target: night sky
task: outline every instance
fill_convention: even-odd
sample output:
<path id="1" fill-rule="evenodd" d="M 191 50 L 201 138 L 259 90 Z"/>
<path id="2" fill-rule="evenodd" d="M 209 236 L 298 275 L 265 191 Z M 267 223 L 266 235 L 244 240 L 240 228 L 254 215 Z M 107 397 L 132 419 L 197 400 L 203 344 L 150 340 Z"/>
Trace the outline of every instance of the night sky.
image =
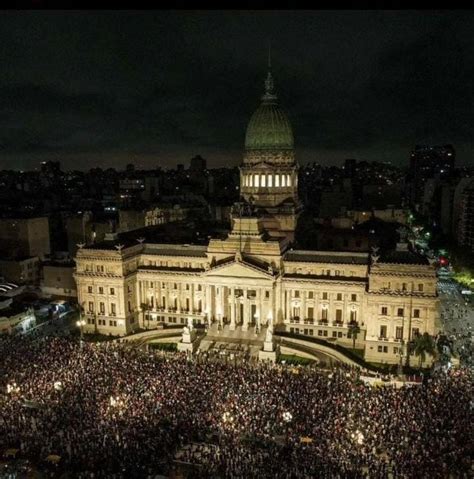
<path id="1" fill-rule="evenodd" d="M 130 161 L 143 168 L 174 167 L 199 153 L 208 160 L 209 167 L 236 165 L 241 161 L 246 124 L 260 102 L 266 70 L 268 39 L 272 41 L 272 62 L 277 92 L 293 126 L 299 163 L 314 161 L 324 165 L 339 164 L 346 158 L 386 161 L 405 166 L 414 144 L 455 144 L 459 164 L 469 164 L 474 156 L 474 11 L 384 11 L 182 12 L 143 11 L 139 12 L 29 12 L 3 12 L 0 16 L 0 168 L 29 169 L 48 159 L 61 159 L 63 169 L 87 169 L 94 166 L 123 168 Z"/>

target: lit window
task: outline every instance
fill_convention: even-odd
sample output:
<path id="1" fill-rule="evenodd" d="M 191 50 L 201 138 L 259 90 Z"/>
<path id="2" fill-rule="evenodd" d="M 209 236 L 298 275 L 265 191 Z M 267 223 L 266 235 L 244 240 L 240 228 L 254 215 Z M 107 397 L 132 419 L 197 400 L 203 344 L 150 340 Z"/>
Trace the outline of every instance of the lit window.
<path id="1" fill-rule="evenodd" d="M 280 185 L 280 180 L 279 182 L 280 178 L 278 174 L 276 175 L 275 176 L 275 187 L 279 187 Z"/>
<path id="2" fill-rule="evenodd" d="M 272 187 L 272 183 L 273 177 L 274 176 L 270 175 L 269 174 L 267 183 L 268 187 Z"/>
<path id="3" fill-rule="evenodd" d="M 255 175 L 254 176 L 254 185 L 255 187 L 259 187 L 259 175 L 257 174 Z"/>
<path id="4" fill-rule="evenodd" d="M 266 176 L 267 175 L 263 174 L 261 176 L 261 186 L 264 187 L 266 186 Z"/>

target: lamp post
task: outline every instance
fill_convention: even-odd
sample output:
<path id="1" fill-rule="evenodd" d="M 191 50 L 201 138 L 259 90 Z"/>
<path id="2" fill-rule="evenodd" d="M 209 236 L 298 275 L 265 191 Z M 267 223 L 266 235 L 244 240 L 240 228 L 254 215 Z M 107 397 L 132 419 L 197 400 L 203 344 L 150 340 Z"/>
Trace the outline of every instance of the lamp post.
<path id="1" fill-rule="evenodd" d="M 76 321 L 76 325 L 80 328 L 80 347 L 82 351 L 83 345 L 83 327 L 86 323 L 86 321 L 85 320 L 81 318 L 80 320 Z"/>

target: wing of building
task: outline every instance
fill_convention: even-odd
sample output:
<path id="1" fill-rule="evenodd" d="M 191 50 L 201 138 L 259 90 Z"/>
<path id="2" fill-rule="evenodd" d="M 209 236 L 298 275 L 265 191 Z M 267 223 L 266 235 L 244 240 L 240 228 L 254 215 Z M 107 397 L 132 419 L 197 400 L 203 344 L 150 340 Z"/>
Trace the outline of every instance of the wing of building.
<path id="1" fill-rule="evenodd" d="M 79 300 L 87 319 L 86 331 L 124 336 L 140 328 L 156 328 L 159 323 L 186 324 L 190 317 L 196 323 L 219 321 L 232 330 L 240 328 L 244 331 L 257 324 L 263 327 L 271 323 L 292 332 L 336 342 L 352 348 L 354 324 L 360 329 L 355 344 L 370 362 L 395 363 L 399 362 L 401 342 L 410 340 L 418 333 L 435 334 L 438 315 L 435 269 L 423 258 L 411 252 L 402 244 L 396 251 L 379 257 L 365 253 L 311 251 L 290 249 L 301 207 L 298 197 L 298 168 L 295 158 L 293 132 L 287 116 L 278 104 L 270 71 L 265 82 L 265 93 L 247 128 L 244 157 L 240 170 L 241 201 L 233 207 L 231 232 L 225 238 L 212 238 L 204 245 L 176 244 L 155 241 L 146 229 L 112 237 L 98 245 L 80 248 L 77 253 L 75 275 Z"/>

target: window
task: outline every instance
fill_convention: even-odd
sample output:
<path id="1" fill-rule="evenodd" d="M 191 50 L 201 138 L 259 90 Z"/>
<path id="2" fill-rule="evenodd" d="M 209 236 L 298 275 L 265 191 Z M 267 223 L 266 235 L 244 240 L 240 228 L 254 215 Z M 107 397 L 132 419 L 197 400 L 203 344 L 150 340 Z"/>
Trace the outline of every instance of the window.
<path id="1" fill-rule="evenodd" d="M 103 287 L 99 287 L 99 294 L 104 294 L 104 290 Z"/>
<path id="2" fill-rule="evenodd" d="M 190 285 L 188 284 L 186 284 L 186 290 L 189 291 L 190 289 Z"/>
<path id="3" fill-rule="evenodd" d="M 162 298 L 162 307 L 165 308 L 166 308 L 166 298 L 164 295 Z"/>
<path id="4" fill-rule="evenodd" d="M 393 349 L 393 353 L 396 354 L 398 354 L 399 350 L 399 348 L 398 347 L 394 347 Z"/>
<path id="5" fill-rule="evenodd" d="M 355 311 L 351 311 L 350 314 L 350 321 L 352 322 L 356 322 L 357 320 L 357 312 Z"/>
<path id="6" fill-rule="evenodd" d="M 338 331 L 337 334 L 338 338 L 342 338 L 343 336 L 342 332 L 340 331 Z"/>
<path id="7" fill-rule="evenodd" d="M 323 309 L 321 312 L 321 316 L 323 320 L 327 320 L 328 316 L 328 311 L 327 309 Z"/>
<path id="8" fill-rule="evenodd" d="M 384 353 L 388 353 L 388 346 L 383 346 L 383 351 Z"/>
<path id="9" fill-rule="evenodd" d="M 338 322 L 342 322 L 342 309 L 336 309 L 336 321 Z"/>
<path id="10" fill-rule="evenodd" d="M 161 287 L 164 289 L 166 289 L 166 283 L 164 282 L 162 282 Z"/>
<path id="11" fill-rule="evenodd" d="M 128 312 L 131 312 L 132 310 L 131 303 L 132 302 L 128 301 Z"/>
<path id="12" fill-rule="evenodd" d="M 397 326 L 395 332 L 395 338 L 399 340 L 401 340 L 403 337 L 403 327 Z"/>
<path id="13" fill-rule="evenodd" d="M 178 288 L 177 283 L 174 283 L 174 289 L 177 289 Z"/>
<path id="14" fill-rule="evenodd" d="M 88 293 L 93 293 L 93 287 L 92 286 L 88 286 Z"/>
<path id="15" fill-rule="evenodd" d="M 110 320 L 109 323 L 110 326 L 115 327 L 117 326 L 117 321 L 115 320 Z"/>
<path id="16" fill-rule="evenodd" d="M 340 276 L 340 271 L 339 270 L 335 270 L 335 276 Z"/>
<path id="17" fill-rule="evenodd" d="M 403 317 L 404 315 L 404 309 L 402 308 L 398 308 L 397 311 L 397 316 L 399 317 Z"/>
<path id="18" fill-rule="evenodd" d="M 128 293 L 131 293 L 132 291 L 132 289 L 130 285 L 128 285 L 127 288 Z"/>
<path id="19" fill-rule="evenodd" d="M 328 336 L 328 331 L 326 330 L 323 331 L 323 336 L 326 337 Z"/>
<path id="20" fill-rule="evenodd" d="M 322 294 L 322 298 L 323 300 L 327 300 L 328 298 L 328 294 L 327 292 L 323 292 Z"/>
<path id="21" fill-rule="evenodd" d="M 93 302 L 89 302 L 88 305 L 88 309 L 90 313 L 93 313 L 94 309 L 94 304 Z"/>
<path id="22" fill-rule="evenodd" d="M 382 352 L 382 346 L 380 346 L 382 345 L 378 346 L 377 350 L 379 351 L 377 352 Z"/>
<path id="23" fill-rule="evenodd" d="M 202 291 L 202 285 L 200 284 L 198 284 L 197 289 L 198 291 Z"/>
<path id="24" fill-rule="evenodd" d="M 330 276 L 331 270 L 327 269 L 329 270 L 326 270 L 326 275 L 329 276 Z"/>
<path id="25" fill-rule="evenodd" d="M 311 292 L 308 292 L 308 299 L 313 299 L 314 295 L 313 291 L 309 291 Z"/>
<path id="26" fill-rule="evenodd" d="M 267 289 L 265 292 L 265 298 L 268 299 L 269 299 L 270 295 L 270 293 Z"/>
<path id="27" fill-rule="evenodd" d="M 423 284 L 418 284 L 418 290 L 419 292 L 423 292 Z"/>
<path id="28" fill-rule="evenodd" d="M 407 285 L 406 283 L 402 283 L 402 291 L 407 291 Z"/>
<path id="29" fill-rule="evenodd" d="M 299 298 L 299 291 L 294 291 L 294 296 L 295 298 Z"/>
<path id="30" fill-rule="evenodd" d="M 110 305 L 111 311 L 111 315 L 114 316 L 116 315 L 116 305 L 115 303 L 111 303 Z"/>
<path id="31" fill-rule="evenodd" d="M 100 265 L 97 265 L 96 269 L 98 273 L 99 272 L 104 272 L 104 266 Z"/>
<path id="32" fill-rule="evenodd" d="M 388 312 L 388 308 L 386 307 L 381 307 L 381 315 L 386 316 L 387 316 Z"/>
<path id="33" fill-rule="evenodd" d="M 387 327 L 386 325 L 382 325 L 381 327 L 380 325 L 380 338 L 386 338 L 387 336 Z"/>
<path id="34" fill-rule="evenodd" d="M 323 331 L 322 330 L 318 330 L 318 336 L 322 336 L 323 335 Z"/>
<path id="35" fill-rule="evenodd" d="M 333 331 L 332 333 L 332 337 L 335 338 L 337 338 L 337 331 Z"/>
<path id="36" fill-rule="evenodd" d="M 412 338 L 414 338 L 420 335 L 419 328 L 412 328 Z"/>
<path id="37" fill-rule="evenodd" d="M 356 302 L 357 300 L 357 294 L 351 294 L 351 301 Z"/>
<path id="38" fill-rule="evenodd" d="M 110 295 L 115 295 L 115 289 L 114 288 L 110 288 Z"/>
<path id="39" fill-rule="evenodd" d="M 307 317 L 310 319 L 313 319 L 314 317 L 314 308 L 312 307 L 308 307 L 308 313 Z"/>
<path id="40" fill-rule="evenodd" d="M 99 306 L 100 314 L 105 314 L 105 303 L 101 302 L 100 301 Z"/>
<path id="41" fill-rule="evenodd" d="M 416 318 L 420 318 L 420 310 L 418 309 L 414 309 L 413 313 L 413 317 Z"/>
<path id="42" fill-rule="evenodd" d="M 342 293 L 337 293 L 337 301 L 342 301 Z"/>

